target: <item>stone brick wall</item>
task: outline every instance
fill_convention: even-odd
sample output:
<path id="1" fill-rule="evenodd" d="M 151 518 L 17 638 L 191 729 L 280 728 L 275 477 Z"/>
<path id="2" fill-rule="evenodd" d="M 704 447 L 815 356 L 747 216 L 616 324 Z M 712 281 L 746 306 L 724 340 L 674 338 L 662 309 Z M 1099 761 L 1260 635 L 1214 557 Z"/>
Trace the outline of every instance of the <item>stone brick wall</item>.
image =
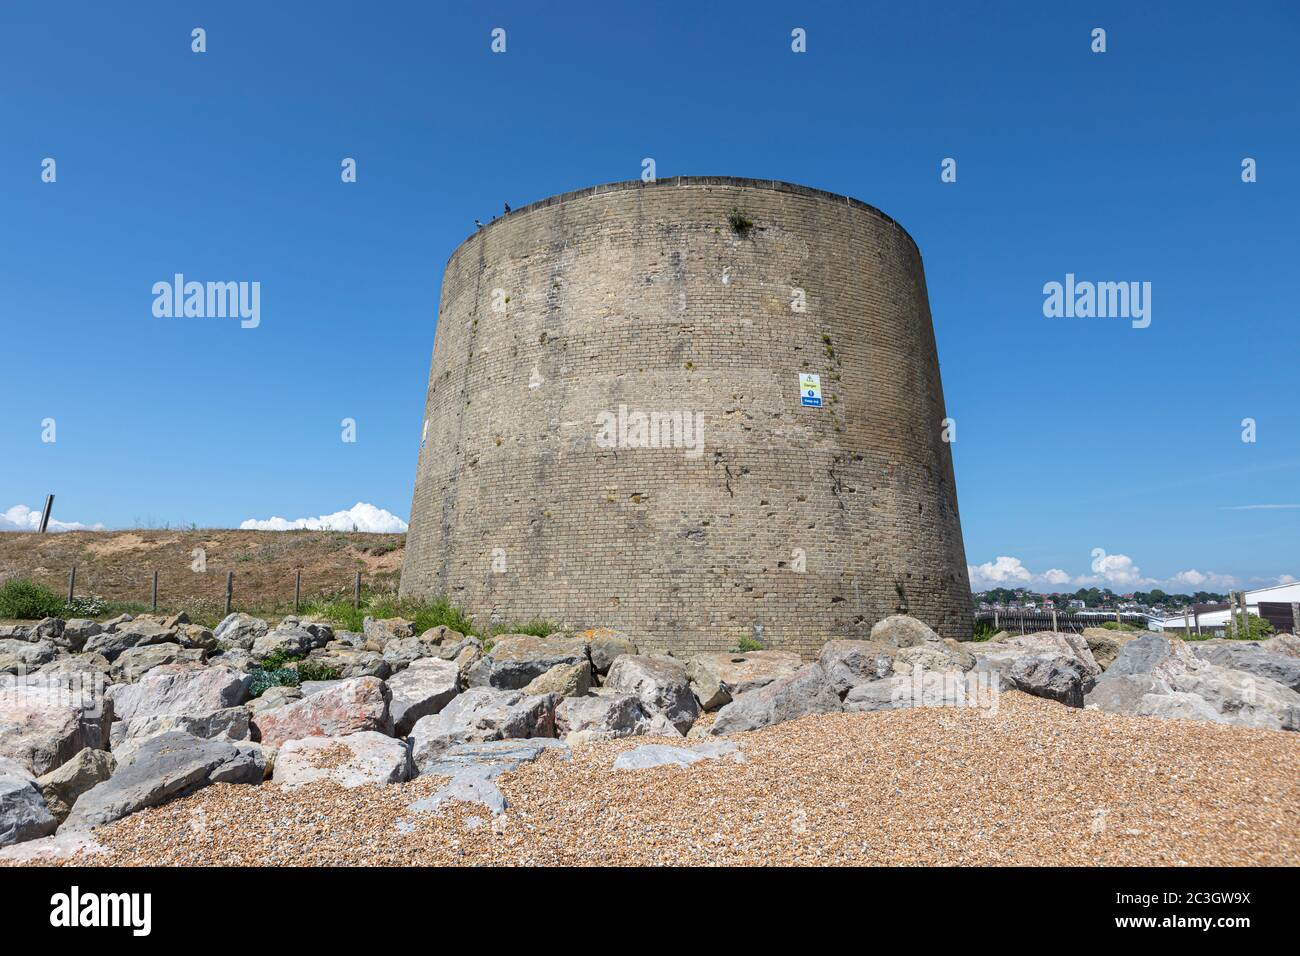
<path id="1" fill-rule="evenodd" d="M 950 452 L 940 435 L 945 411 L 921 259 L 913 240 L 888 216 L 856 200 L 784 183 L 726 178 L 684 178 L 612 184 L 557 196 L 515 211 L 474 234 L 455 251 L 445 271 L 401 588 L 407 596 L 446 595 L 485 622 L 548 618 L 568 628 L 606 624 L 628 631 L 645 649 L 728 650 L 743 634 L 809 656 L 831 637 L 865 637 L 877 619 L 904 608 L 949 637 L 968 639 L 973 619 Z M 702 415 L 702 447 L 644 447 L 634 427 L 636 413 Z M 824 407 L 802 407 L 799 373 L 820 374 Z M 624 447 L 607 447 L 620 406 L 631 424 Z M 754 224 L 742 235 L 728 221 L 735 209 Z M 807 309 L 791 308 L 799 288 Z"/>

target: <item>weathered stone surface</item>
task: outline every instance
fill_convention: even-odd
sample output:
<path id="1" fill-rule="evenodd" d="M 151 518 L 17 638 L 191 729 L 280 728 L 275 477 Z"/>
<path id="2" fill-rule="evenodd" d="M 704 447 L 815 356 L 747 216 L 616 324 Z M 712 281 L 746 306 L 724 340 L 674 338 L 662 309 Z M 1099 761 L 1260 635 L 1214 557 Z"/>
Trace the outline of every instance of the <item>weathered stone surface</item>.
<path id="1" fill-rule="evenodd" d="M 1190 646 L 1195 656 L 1218 666 L 1239 670 L 1274 681 L 1295 691 L 1300 691 L 1300 659 L 1264 649 L 1261 642 L 1221 640 L 1211 640 L 1202 642 L 1193 642 Z"/>
<path id="2" fill-rule="evenodd" d="M 685 664 L 672 657 L 661 655 L 621 655 L 614 660 L 606 677 L 604 688 L 612 692 L 632 694 L 638 697 L 647 715 L 651 718 L 660 714 L 667 718 L 679 733 L 685 734 L 699 716 L 700 708 L 687 678 Z"/>
<path id="3" fill-rule="evenodd" d="M 1187 719 L 1223 723 L 1229 723 L 1205 699 L 1195 694 L 1175 691 L 1165 694 L 1145 694 L 1133 712 L 1139 715 L 1158 717 L 1168 719 Z"/>
<path id="4" fill-rule="evenodd" d="M 76 801 L 83 793 L 110 777 L 116 768 L 116 759 L 107 751 L 84 747 L 75 757 L 37 779 L 36 783 L 50 812 L 59 823 L 67 817 Z"/>
<path id="5" fill-rule="evenodd" d="M 135 681 L 157 666 L 181 662 L 201 663 L 205 652 L 200 649 L 182 648 L 178 643 L 161 643 L 129 648 L 121 653 L 110 665 L 110 675 L 115 682 L 128 683 Z"/>
<path id="6" fill-rule="evenodd" d="M 841 702 L 821 665 L 814 663 L 764 686 L 741 695 L 722 708 L 710 730 L 714 736 L 742 732 L 768 726 L 811 714 L 839 712 L 842 708 Z"/>
<path id="7" fill-rule="evenodd" d="M 703 743 L 690 747 L 679 747 L 657 744 L 647 744 L 624 752 L 617 757 L 613 764 L 613 770 L 639 770 L 662 766 L 688 766 L 696 762 L 728 756 L 736 762 L 744 762 L 743 755 L 733 741 Z"/>
<path id="8" fill-rule="evenodd" d="M 939 642 L 927 642 L 897 649 L 893 664 L 893 673 L 904 676 L 908 676 L 918 669 L 923 671 L 968 670 L 975 666 L 975 657 L 965 644 L 950 639 Z"/>
<path id="9" fill-rule="evenodd" d="M 341 646 L 336 642 L 326 649 L 314 650 L 308 655 L 311 661 L 337 669 L 341 679 L 349 679 L 366 676 L 387 679 L 392 673 L 392 668 L 382 655 L 374 651 Z"/>
<path id="10" fill-rule="evenodd" d="M 58 654 L 58 648 L 50 641 L 29 642 L 19 639 L 0 639 L 0 674 L 11 674 L 30 673 L 54 660 Z"/>
<path id="11" fill-rule="evenodd" d="M 604 694 L 595 696 L 565 698 L 557 705 L 555 715 L 557 735 L 567 737 L 572 734 L 582 734 L 581 742 L 647 734 L 650 722 L 641 705 L 640 698 L 631 694 Z"/>
<path id="12" fill-rule="evenodd" d="M 253 719 L 263 744 L 278 747 L 288 740 L 316 736 L 334 737 L 369 731 L 391 735 L 393 728 L 390 710 L 391 692 L 383 681 L 373 677 L 362 677 L 344 681 L 330 688 L 279 708 L 261 712 Z"/>
<path id="13" fill-rule="evenodd" d="M 1283 633 L 1259 642 L 1261 648 L 1272 653 L 1280 654 L 1295 658 L 1300 658 L 1300 637 Z"/>
<path id="14" fill-rule="evenodd" d="M 460 692 L 459 669 L 455 663 L 434 657 L 416 659 L 405 669 L 390 679 L 388 685 L 392 695 L 391 710 L 395 733 L 399 736 L 408 736 L 419 719 L 439 712 Z"/>
<path id="15" fill-rule="evenodd" d="M 1300 695 L 1275 681 L 1245 672 L 1203 663 L 1201 667 L 1175 676 L 1171 683 L 1174 691 L 1194 694 L 1202 698 L 1227 722 L 1242 726 L 1265 729 L 1300 731 Z"/>
<path id="16" fill-rule="evenodd" d="M 851 688 L 844 698 L 843 707 L 846 712 L 871 712 L 922 707 L 945 707 L 974 706 L 981 702 L 972 698 L 967 677 L 961 670 L 945 671 L 916 671 L 909 675 L 896 675 L 857 685 Z"/>
<path id="17" fill-rule="evenodd" d="M 71 619 L 66 621 L 62 630 L 60 645 L 74 651 L 81 651 L 88 640 L 102 632 L 102 628 L 100 624 L 92 620 L 86 619 Z"/>
<path id="18" fill-rule="evenodd" d="M 110 778 L 82 794 L 63 825 L 63 829 L 74 830 L 102 825 L 144 808 L 157 805 L 215 782 L 240 783 L 260 783 L 265 764 L 259 764 L 246 752 L 228 742 L 197 738 L 177 731 L 149 738 L 130 762 L 121 764 Z"/>
<path id="19" fill-rule="evenodd" d="M 440 758 L 444 751 L 457 744 L 498 740 L 509 738 L 555 737 L 554 713 L 557 700 L 553 695 L 528 696 L 520 691 L 500 691 L 480 687 L 468 689 L 453 699 L 437 714 L 418 719 L 412 731 L 413 758 L 419 771 Z"/>
<path id="20" fill-rule="evenodd" d="M 1144 696 L 1166 694 L 1173 692 L 1165 681 L 1150 674 L 1114 674 L 1112 666 L 1085 696 L 1085 707 L 1115 713 L 1139 713 Z"/>
<path id="21" fill-rule="evenodd" d="M 292 657 L 303 657 L 314 649 L 325 646 L 329 639 L 302 626 L 291 625 L 287 626 L 282 622 L 277 628 L 255 639 L 251 648 L 251 654 L 255 659 L 262 660 L 274 654 L 282 653 Z"/>
<path id="22" fill-rule="evenodd" d="M 587 659 L 587 642 L 560 633 L 543 638 L 526 635 L 504 635 L 497 638 L 490 651 L 466 670 L 466 682 L 469 687 L 491 687 L 499 689 L 521 689 L 552 668 L 562 664 L 571 665 Z"/>
<path id="23" fill-rule="evenodd" d="M 503 772 L 501 768 L 488 765 L 478 765 L 461 770 L 445 785 L 433 794 L 409 805 L 408 809 L 417 813 L 435 812 L 444 804 L 451 801 L 479 804 L 495 815 L 503 813 L 509 804 L 495 783 L 496 777 Z"/>
<path id="24" fill-rule="evenodd" d="M 288 740 L 277 752 L 271 780 L 286 787 L 295 787 L 322 781 L 331 782 L 345 788 L 367 785 L 384 785 L 403 782 L 411 778 L 411 767 L 408 748 L 405 742 L 373 731 L 364 732 L 336 737 L 311 737 Z"/>
<path id="25" fill-rule="evenodd" d="M 899 649 L 929 643 L 941 643 L 941 637 L 925 623 L 907 615 L 895 614 L 876 622 L 870 633 L 871 641 L 890 645 Z"/>
<path id="26" fill-rule="evenodd" d="M 177 641 L 183 648 L 196 649 L 212 652 L 218 649 L 218 643 L 213 632 L 201 626 L 193 624 L 182 624 L 176 628 Z"/>
<path id="27" fill-rule="evenodd" d="M 1121 648 L 1136 637 L 1134 633 L 1114 631 L 1103 628 L 1084 628 L 1082 635 L 1099 666 L 1104 670 L 1110 667 L 1118 655 Z"/>
<path id="28" fill-rule="evenodd" d="M 58 657 L 39 668 L 39 673 L 43 676 L 63 675 L 69 678 L 87 680 L 103 678 L 105 684 L 113 666 L 101 655 L 93 653 L 80 653 Z"/>
<path id="29" fill-rule="evenodd" d="M 400 618 L 383 619 L 377 620 L 367 616 L 363 621 L 363 631 L 367 649 L 381 653 L 385 650 L 388 642 L 394 639 L 408 638 L 415 635 L 415 627 L 411 622 Z"/>
<path id="30" fill-rule="evenodd" d="M 165 733 L 178 731 L 205 739 L 246 740 L 250 738 L 250 711 L 245 705 L 201 714 L 159 714 L 117 722 L 112 729 L 112 754 L 120 761 L 128 761 L 147 739 Z"/>
<path id="31" fill-rule="evenodd" d="M 972 644 L 978 671 L 998 675 L 1002 686 L 1076 707 L 1083 707 L 1086 694 L 1093 689 L 1096 679 L 1102 672 L 1084 638 L 1079 635 L 1045 632 L 998 641 Z"/>
<path id="32" fill-rule="evenodd" d="M 48 808 L 37 784 L 27 777 L 0 772 L 0 848 L 50 835 L 57 828 L 57 821 Z"/>
<path id="33" fill-rule="evenodd" d="M 223 666 L 239 672 L 248 673 L 258 667 L 258 662 L 253 658 L 251 651 L 240 648 L 231 648 L 211 656 L 207 662 L 210 666 Z"/>
<path id="34" fill-rule="evenodd" d="M 237 612 L 229 615 L 220 622 L 213 633 L 220 647 L 226 649 L 237 648 L 250 652 L 256 639 L 268 633 L 270 627 L 266 621 Z"/>
<path id="35" fill-rule="evenodd" d="M 592 685 L 593 676 L 589 660 L 584 659 L 574 664 L 558 664 L 536 678 L 523 688 L 524 694 L 533 695 L 552 693 L 562 698 L 585 696 Z"/>
<path id="36" fill-rule="evenodd" d="M 86 831 L 59 833 L 16 844 L 0 849 L 0 861 L 13 863 L 28 862 L 48 863 L 71 859 L 79 854 L 86 856 L 98 855 L 106 852 L 105 848 L 101 845 Z"/>
<path id="37" fill-rule="evenodd" d="M 111 662 L 116 660 L 122 653 L 131 648 L 164 643 L 174 643 L 174 632 L 163 627 L 153 620 L 141 619 L 122 624 L 112 631 L 105 631 L 88 639 L 84 647 L 85 652 L 100 653 Z"/>
<path id="38" fill-rule="evenodd" d="M 286 705 L 300 699 L 304 696 L 300 687 L 290 686 L 273 686 L 268 688 L 257 698 L 248 702 L 245 706 L 254 714 Z"/>
<path id="39" fill-rule="evenodd" d="M 342 683 L 343 678 L 326 680 L 304 681 L 299 686 L 301 697 L 307 697 L 335 687 Z"/>
<path id="40" fill-rule="evenodd" d="M 774 650 L 701 654 L 690 659 L 686 666 L 686 674 L 693 692 L 705 711 L 715 710 L 723 706 L 739 695 L 766 685 L 779 678 L 797 671 L 803 665 L 799 655 L 791 652 Z"/>
<path id="41" fill-rule="evenodd" d="M 832 640 L 823 645 L 817 661 L 822 667 L 833 690 L 841 697 L 856 685 L 882 679 L 892 674 L 894 658 L 899 648 L 875 641 L 855 640 Z"/>
<path id="42" fill-rule="evenodd" d="M 1198 660 L 1183 640 L 1149 632 L 1124 644 L 1115 660 L 1106 671 L 1106 677 L 1135 674 L 1151 674 L 1162 679 L 1167 679 L 1186 670 Z"/>
<path id="43" fill-rule="evenodd" d="M 87 746 L 103 750 L 108 744 L 108 729 L 114 719 L 112 703 L 93 686 L 87 687 L 77 680 L 69 682 L 59 675 L 51 677 L 39 674 L 0 685 L 0 757 L 8 757 L 25 766 L 35 778 L 60 766 Z"/>
<path id="44" fill-rule="evenodd" d="M 629 636 L 617 630 L 604 627 L 597 627 L 580 632 L 574 636 L 587 642 L 589 655 L 594 672 L 603 676 L 607 673 L 615 658 L 624 654 L 639 654 L 637 646 Z"/>
<path id="45" fill-rule="evenodd" d="M 432 629 L 419 636 L 389 639 L 386 643 L 382 655 L 383 660 L 388 663 L 393 672 L 398 672 L 417 660 L 439 656 L 440 646 L 438 638 L 443 636 Z"/>
<path id="46" fill-rule="evenodd" d="M 450 800 L 482 804 L 495 814 L 503 812 L 508 805 L 505 797 L 495 785 L 496 778 L 502 773 L 537 759 L 545 752 L 558 752 L 568 759 L 568 747 L 562 742 L 548 738 L 533 738 L 524 740 L 499 740 L 454 745 L 442 753 L 438 760 L 426 763 L 424 773 L 452 777 L 448 783 L 429 797 L 411 804 L 409 809 L 416 812 L 433 812 Z"/>
<path id="47" fill-rule="evenodd" d="M 247 700 L 251 676 L 222 666 L 203 666 L 190 663 L 173 663 L 155 667 L 134 683 L 115 685 L 107 690 L 117 718 L 127 721 L 163 714 L 204 715 L 238 706 Z"/>

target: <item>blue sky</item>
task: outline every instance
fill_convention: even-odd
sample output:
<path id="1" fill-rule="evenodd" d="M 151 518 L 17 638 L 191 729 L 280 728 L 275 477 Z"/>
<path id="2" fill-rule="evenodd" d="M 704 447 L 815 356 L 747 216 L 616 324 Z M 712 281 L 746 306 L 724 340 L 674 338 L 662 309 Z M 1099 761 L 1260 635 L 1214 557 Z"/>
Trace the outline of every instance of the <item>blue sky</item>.
<path id="1" fill-rule="evenodd" d="M 1294 283 L 1300 258 L 1297 93 L 1300 16 L 1295 5 L 1090 4 L 1068 13 L 1040 4 L 542 4 L 81 2 L 0 7 L 0 329 L 6 379 L 0 422 L 0 511 L 57 493 L 56 517 L 111 527 L 174 524 L 232 527 L 249 518 L 320 516 L 363 502 L 408 515 L 442 265 L 479 218 L 581 185 L 636 178 L 647 155 L 661 176 L 726 174 L 793 181 L 859 197 L 894 215 L 917 240 L 925 259 L 948 408 L 958 424 L 954 453 L 968 559 L 980 584 L 1095 580 L 1127 590 L 1194 571 L 1250 584 L 1300 572 L 1300 440 Z M 153 317 L 151 285 L 174 275 L 261 281 L 261 325 Z M 1151 327 L 1135 330 L 1126 319 L 1045 318 L 1042 285 L 1065 278 L 1152 283 Z M 340 183 L 342 157 L 358 159 L 358 183 Z M 792 28 L 806 28 L 808 53 L 790 52 Z M 507 53 L 490 53 L 492 28 L 507 30 Z M 207 53 L 190 52 L 193 27 L 207 29 Z M 939 181 L 944 157 L 957 159 L 957 183 Z M 1092 28 L 1107 29 L 1107 52 L 1090 52 Z M 1241 182 L 1242 158 L 1257 160 L 1258 182 Z M 357 442 L 340 441 L 341 419 L 356 419 Z M 57 160 L 57 182 L 41 182 L 43 158 Z M 1242 418 L 1256 419 L 1257 441 L 1242 442 Z M 57 442 L 41 441 L 45 418 L 55 419 Z"/>

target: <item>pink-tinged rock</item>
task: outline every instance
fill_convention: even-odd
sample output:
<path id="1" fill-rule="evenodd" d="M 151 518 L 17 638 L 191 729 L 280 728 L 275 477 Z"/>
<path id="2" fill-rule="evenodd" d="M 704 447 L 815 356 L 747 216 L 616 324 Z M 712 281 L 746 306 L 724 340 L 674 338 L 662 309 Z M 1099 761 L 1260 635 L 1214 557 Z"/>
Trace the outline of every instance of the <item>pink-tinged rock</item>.
<path id="1" fill-rule="evenodd" d="M 64 682 L 56 678 L 41 680 L 41 675 L 33 675 L 21 683 L 0 685 L 0 756 L 12 759 L 24 766 L 36 777 L 55 769 L 87 747 L 105 749 L 108 744 L 108 729 L 113 719 L 112 703 L 92 688 L 77 682 Z"/>
<path id="2" fill-rule="evenodd" d="M 272 781 L 287 787 L 295 787 L 323 781 L 332 782 L 343 788 L 400 783 L 410 779 L 411 767 L 409 753 L 406 743 L 373 731 L 369 731 L 335 738 L 313 737 L 288 740 L 276 753 Z"/>
<path id="3" fill-rule="evenodd" d="M 361 677 L 342 682 L 287 705 L 258 713 L 253 720 L 263 745 L 277 747 L 287 740 L 311 737 L 338 737 L 368 731 L 375 731 L 392 736 L 393 724 L 390 712 L 391 692 L 385 682 L 373 677 Z"/>

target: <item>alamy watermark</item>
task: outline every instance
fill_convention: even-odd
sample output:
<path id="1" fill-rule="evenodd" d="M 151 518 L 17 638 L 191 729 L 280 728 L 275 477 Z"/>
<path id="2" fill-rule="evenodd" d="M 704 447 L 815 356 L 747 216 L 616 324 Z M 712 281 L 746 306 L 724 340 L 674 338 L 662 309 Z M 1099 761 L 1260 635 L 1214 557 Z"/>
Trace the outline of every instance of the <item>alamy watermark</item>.
<path id="1" fill-rule="evenodd" d="M 160 281 L 153 284 L 152 293 L 155 297 L 152 309 L 154 317 L 241 318 L 241 328 L 257 328 L 260 323 L 260 281 L 210 282 L 186 281 L 183 274 L 176 273 L 171 282 Z"/>
<path id="2" fill-rule="evenodd" d="M 1074 273 L 1066 273 L 1065 282 L 1049 281 L 1043 287 L 1043 315 L 1050 318 L 1066 317 L 1129 318 L 1133 328 L 1146 328 L 1151 324 L 1152 283 L 1148 281 L 1114 282 L 1076 281 Z"/>
<path id="3" fill-rule="evenodd" d="M 698 459 L 704 452 L 704 413 L 679 410 L 646 412 L 628 409 L 627 405 L 619 404 L 617 412 L 603 411 L 597 417 L 595 423 L 598 427 L 595 442 L 601 448 L 629 449 L 642 448 L 685 448 L 685 458 Z"/>

